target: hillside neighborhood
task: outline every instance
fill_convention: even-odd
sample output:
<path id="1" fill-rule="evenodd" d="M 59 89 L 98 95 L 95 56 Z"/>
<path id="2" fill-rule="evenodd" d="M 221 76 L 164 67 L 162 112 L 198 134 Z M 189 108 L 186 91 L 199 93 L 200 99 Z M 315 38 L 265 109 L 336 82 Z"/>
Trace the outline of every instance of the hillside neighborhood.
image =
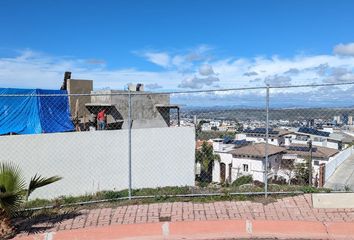
<path id="1" fill-rule="evenodd" d="M 126 1 L 98 0 L 0 0 L 0 240 L 276 240 L 354 240 L 354 30 L 354 0 L 315 0 L 132 0 Z"/>
<path id="2" fill-rule="evenodd" d="M 0 129 L 3 136 L 3 143 L 21 141 L 21 135 L 31 135 L 26 139 L 43 139 L 51 150 L 56 148 L 50 145 L 64 137 L 68 142 L 63 142 L 64 146 L 72 141 L 88 141 L 92 137 L 111 142 L 115 141 L 114 136 L 125 134 L 123 130 L 140 131 L 141 138 L 150 138 L 150 142 L 163 142 L 164 137 L 157 135 L 158 131 L 165 132 L 175 144 L 164 142 L 160 151 L 155 150 L 154 159 L 156 163 L 164 161 L 169 164 L 186 162 L 187 163 L 168 170 L 171 180 L 157 178 L 152 181 L 136 181 L 145 177 L 134 170 L 133 184 L 137 187 L 158 187 L 187 185 L 196 187 L 202 183 L 231 184 L 241 177 L 251 177 L 253 181 L 264 183 L 291 184 L 309 184 L 315 187 L 324 187 L 339 165 L 351 156 L 354 137 L 354 128 L 352 117 L 345 113 L 341 116 L 324 115 L 322 119 L 315 119 L 308 115 L 308 120 L 298 121 L 285 118 L 278 120 L 279 125 L 274 121 L 269 121 L 271 127 L 266 128 L 264 119 L 204 119 L 196 115 L 187 118 L 183 106 L 171 102 L 171 94 L 144 92 L 144 84 L 129 84 L 127 90 L 93 90 L 93 80 L 71 79 L 71 72 L 65 72 L 61 90 L 39 90 L 2 89 L 1 106 L 3 111 Z M 75 192 L 76 186 L 71 190 L 62 191 L 66 183 L 71 177 L 66 177 L 58 185 L 58 191 L 50 197 L 70 194 L 75 195 L 87 192 L 95 192 L 95 188 L 100 190 L 125 188 L 124 181 L 111 185 L 107 174 L 105 178 L 95 179 L 91 176 L 93 184 L 89 183 L 80 186 L 81 192 Z M 63 149 L 67 154 L 67 162 L 79 162 L 83 164 L 87 161 L 94 161 L 97 166 L 102 165 L 101 161 L 114 161 L 114 152 L 96 141 L 95 147 L 101 147 L 106 156 L 87 150 L 88 156 L 85 160 L 75 154 L 70 153 L 72 146 L 68 145 Z M 137 163 L 142 153 L 146 158 L 151 154 L 142 152 L 142 147 L 135 149 L 135 134 L 133 138 L 121 137 L 119 152 L 129 158 L 125 163 L 131 161 Z M 33 155 L 33 161 L 38 158 L 37 152 L 20 151 L 8 148 L 8 155 L 23 165 L 20 159 L 26 155 L 29 161 Z M 217 156 L 205 163 L 205 158 L 199 156 L 204 145 L 209 145 L 211 154 Z M 105 110 L 104 129 L 100 129 L 97 116 L 101 110 Z M 353 187 L 344 182 L 333 188 L 339 190 Z M 133 146 L 135 154 L 127 156 L 123 149 Z M 56 171 L 66 176 L 65 166 L 61 166 Z M 42 151 L 42 145 L 33 145 L 33 149 Z M 309 173 L 307 177 L 299 176 L 301 170 Z M 189 137 L 180 135 L 185 130 L 190 132 Z M 175 145 L 182 138 L 184 147 Z M 167 145 L 174 149 L 170 153 L 166 152 Z M 154 168 L 149 174 L 160 174 Z M 48 133 L 62 133 L 49 137 Z M 149 134 L 149 129 L 155 132 L 154 136 Z M 49 142 L 46 138 L 58 138 Z M 16 97 L 19 93 L 26 94 L 21 97 Z M 82 134 L 90 131 L 93 135 Z M 130 141 L 133 145 L 124 146 Z M 182 152 L 189 156 L 183 158 Z M 10 135 L 19 135 L 12 139 Z M 13 121 L 15 115 L 20 117 Z M 107 130 L 107 133 L 96 130 Z M 205 137 L 209 135 L 218 137 Z M 82 172 L 83 176 L 88 173 Z M 44 195 L 37 196 L 49 197 Z"/>

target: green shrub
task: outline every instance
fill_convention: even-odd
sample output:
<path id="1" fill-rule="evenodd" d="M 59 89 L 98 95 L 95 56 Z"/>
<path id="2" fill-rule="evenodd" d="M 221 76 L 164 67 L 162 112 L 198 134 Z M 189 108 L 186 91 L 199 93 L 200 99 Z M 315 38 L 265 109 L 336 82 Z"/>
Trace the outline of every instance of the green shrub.
<path id="1" fill-rule="evenodd" d="M 52 204 L 52 201 L 44 199 L 35 199 L 24 203 L 24 208 L 29 208 L 40 207 L 50 205 Z"/>
<path id="2" fill-rule="evenodd" d="M 304 192 L 305 193 L 317 193 L 321 191 L 315 187 L 311 186 L 303 186 L 300 190 Z"/>
<path id="3" fill-rule="evenodd" d="M 102 192 L 102 195 L 103 199 L 114 199 L 123 197 L 123 193 L 120 191 L 106 191 Z"/>
<path id="4" fill-rule="evenodd" d="M 247 176 L 242 176 L 238 178 L 232 183 L 232 187 L 237 187 L 245 184 L 252 183 L 253 181 L 253 179 L 251 175 L 245 175 Z"/>
<path id="5" fill-rule="evenodd" d="M 278 192 L 282 191 L 282 189 L 281 185 L 275 184 L 269 184 L 268 186 L 268 190 L 272 192 Z"/>
<path id="6" fill-rule="evenodd" d="M 209 183 L 207 182 L 205 182 L 201 181 L 201 183 L 200 181 L 198 185 L 203 188 L 204 188 L 208 187 Z"/>
<path id="7" fill-rule="evenodd" d="M 252 184 L 244 184 L 238 187 L 238 189 L 239 192 L 262 192 L 264 189 L 260 187 L 258 187 Z"/>
<path id="8" fill-rule="evenodd" d="M 264 188 L 264 184 L 265 185 L 263 182 L 256 180 L 252 182 L 254 183 L 253 184 L 258 187 Z"/>

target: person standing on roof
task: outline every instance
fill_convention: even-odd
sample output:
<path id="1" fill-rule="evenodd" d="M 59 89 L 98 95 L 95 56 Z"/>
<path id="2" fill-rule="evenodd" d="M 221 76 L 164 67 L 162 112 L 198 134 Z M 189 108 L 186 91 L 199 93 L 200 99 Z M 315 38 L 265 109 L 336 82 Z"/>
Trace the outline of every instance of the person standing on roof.
<path id="1" fill-rule="evenodd" d="M 102 109 L 98 114 L 97 116 L 98 130 L 105 130 L 106 126 L 106 121 L 105 123 L 106 116 L 105 111 L 106 113 L 106 109 Z"/>

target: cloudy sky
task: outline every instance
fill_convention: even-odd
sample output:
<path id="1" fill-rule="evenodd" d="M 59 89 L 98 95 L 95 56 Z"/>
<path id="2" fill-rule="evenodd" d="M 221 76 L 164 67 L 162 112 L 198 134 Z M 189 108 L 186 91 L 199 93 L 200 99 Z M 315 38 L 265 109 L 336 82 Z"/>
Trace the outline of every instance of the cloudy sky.
<path id="1" fill-rule="evenodd" d="M 85 0 L 41 1 L 2 0 L 0 4 L 0 87 L 33 88 L 58 89 L 61 84 L 64 71 L 72 71 L 72 78 L 93 79 L 95 88 L 123 89 L 127 83 L 144 83 L 147 89 L 154 91 L 194 90 L 264 86 L 268 84 L 272 86 L 280 86 L 315 83 L 335 83 L 354 82 L 354 33 L 352 24 L 354 20 L 354 1 L 325 1 L 313 0 L 285 1 L 277 0 L 263 1 L 199 0 L 189 1 L 185 0 L 153 1 L 144 0 L 120 1 L 89 1 Z M 346 90 L 340 87 L 336 93 Z"/>

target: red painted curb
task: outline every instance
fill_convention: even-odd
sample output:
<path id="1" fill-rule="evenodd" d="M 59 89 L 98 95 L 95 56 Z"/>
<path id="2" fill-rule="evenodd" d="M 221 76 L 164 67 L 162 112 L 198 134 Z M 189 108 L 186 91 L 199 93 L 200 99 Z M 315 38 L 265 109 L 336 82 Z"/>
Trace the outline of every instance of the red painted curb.
<path id="1" fill-rule="evenodd" d="M 31 240 L 100 240 L 133 240 L 164 240 L 191 239 L 195 240 L 200 239 L 231 238 L 265 237 L 280 238 L 300 238 L 323 239 L 354 239 L 354 222 L 350 223 L 342 223 L 336 222 L 324 223 L 316 221 L 274 221 L 252 220 L 248 221 L 242 220 L 221 220 L 217 221 L 203 221 L 181 222 L 150 223 L 146 224 L 113 225 L 102 227 L 96 227 L 32 235 L 24 237 L 18 237 L 14 239 Z"/>

